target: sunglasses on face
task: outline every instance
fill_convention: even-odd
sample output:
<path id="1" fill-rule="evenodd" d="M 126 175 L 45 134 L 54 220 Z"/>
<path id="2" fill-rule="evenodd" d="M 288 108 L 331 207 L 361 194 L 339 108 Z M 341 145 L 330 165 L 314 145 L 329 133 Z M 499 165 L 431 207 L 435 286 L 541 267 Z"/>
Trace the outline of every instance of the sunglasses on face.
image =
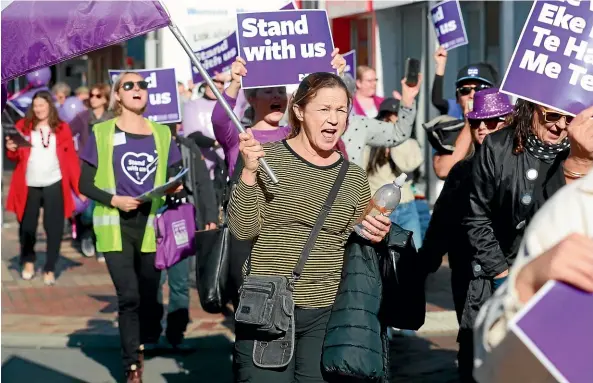
<path id="1" fill-rule="evenodd" d="M 491 87 L 488 85 L 483 84 L 479 85 L 472 85 L 474 86 L 468 85 L 457 88 L 457 91 L 460 95 L 465 96 L 471 94 L 472 91 L 478 91 L 486 89 L 488 89 Z"/>
<path id="2" fill-rule="evenodd" d="M 148 82 L 143 80 L 141 81 L 134 82 L 132 81 L 124 82 L 121 87 L 122 88 L 126 91 L 130 91 L 130 90 L 134 89 L 135 85 L 138 85 L 139 89 L 144 90 L 148 89 Z"/>
<path id="3" fill-rule="evenodd" d="M 567 125 L 571 123 L 574 118 L 573 116 L 567 115 L 559 112 L 542 109 L 540 109 L 540 111 L 543 117 L 544 122 L 549 123 L 555 123 L 559 121 L 564 117 Z"/>
<path id="4" fill-rule="evenodd" d="M 470 126 L 470 128 L 474 129 L 478 129 L 483 121 L 485 125 L 488 130 L 495 130 L 500 122 L 504 122 L 505 121 L 505 117 L 497 117 L 493 118 L 480 120 L 469 120 Z"/>
<path id="5" fill-rule="evenodd" d="M 99 99 L 103 98 L 102 94 L 100 94 L 92 93 L 90 96 L 90 98 L 95 98 Z"/>

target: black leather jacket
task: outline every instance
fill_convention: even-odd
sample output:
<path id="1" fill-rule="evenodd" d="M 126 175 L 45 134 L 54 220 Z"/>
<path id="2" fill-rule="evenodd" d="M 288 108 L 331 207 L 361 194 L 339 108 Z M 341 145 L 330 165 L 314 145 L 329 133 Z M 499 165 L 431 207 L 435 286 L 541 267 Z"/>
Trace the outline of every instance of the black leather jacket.
<path id="1" fill-rule="evenodd" d="M 471 251 L 467 239 L 466 230 L 461 224 L 469 209 L 469 191 L 471 183 L 471 173 L 474 154 L 456 163 L 449 172 L 442 190 L 434 206 L 432 216 L 424 238 L 422 247 L 419 251 L 420 257 L 426 261 L 427 271 L 433 273 L 437 271 L 441 265 L 443 256 L 447 253 L 450 268 L 455 271 L 468 269 L 471 261 Z"/>
<path id="2" fill-rule="evenodd" d="M 492 278 L 509 268 L 515 259 L 525 226 L 541 205 L 565 183 L 561 165 L 568 155 L 568 150 L 558 155 L 554 162 L 547 163 L 535 157 L 527 151 L 517 154 L 513 154 L 514 127 L 510 126 L 487 136 L 477 153 L 473 165 L 469 199 L 469 211 L 462 224 L 466 231 L 473 255 L 472 266 L 474 277 Z"/>

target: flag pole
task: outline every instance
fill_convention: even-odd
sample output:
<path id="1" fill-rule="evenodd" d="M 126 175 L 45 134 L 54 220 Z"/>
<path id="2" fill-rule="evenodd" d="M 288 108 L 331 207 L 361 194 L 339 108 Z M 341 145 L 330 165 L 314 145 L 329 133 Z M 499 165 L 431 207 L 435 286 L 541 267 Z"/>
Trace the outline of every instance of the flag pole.
<path id="1" fill-rule="evenodd" d="M 169 27 L 174 36 L 175 36 L 190 58 L 193 64 L 197 69 L 223 107 L 229 117 L 240 133 L 245 133 L 245 129 L 237 117 L 228 103 L 224 98 L 213 82 L 211 78 L 198 59 L 177 26 L 171 21 Z M 260 158 L 259 161 L 264 170 L 270 178 L 273 184 L 278 184 L 278 179 L 273 171 L 267 163 L 264 158 Z"/>

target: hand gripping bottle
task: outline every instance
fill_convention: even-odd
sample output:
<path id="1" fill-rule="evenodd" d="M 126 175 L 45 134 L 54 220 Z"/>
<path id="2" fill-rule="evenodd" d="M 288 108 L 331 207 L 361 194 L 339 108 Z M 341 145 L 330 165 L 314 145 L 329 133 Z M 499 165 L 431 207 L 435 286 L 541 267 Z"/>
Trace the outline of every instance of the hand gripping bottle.
<path id="1" fill-rule="evenodd" d="M 361 217 L 356 223 L 357 223 L 354 227 L 355 232 L 362 237 L 366 238 L 363 232 L 364 226 L 361 224 L 367 215 L 375 216 L 380 214 L 388 217 L 396 208 L 400 201 L 401 197 L 401 189 L 406 181 L 407 175 L 403 172 L 394 182 L 385 185 L 378 189 L 370 201 Z"/>

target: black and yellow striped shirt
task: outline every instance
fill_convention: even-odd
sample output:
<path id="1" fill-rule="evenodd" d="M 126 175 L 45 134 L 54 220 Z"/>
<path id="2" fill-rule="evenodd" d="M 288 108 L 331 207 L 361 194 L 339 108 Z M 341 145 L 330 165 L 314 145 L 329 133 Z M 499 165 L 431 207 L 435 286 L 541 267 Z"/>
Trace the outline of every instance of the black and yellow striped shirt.
<path id="1" fill-rule="evenodd" d="M 292 150 L 286 141 L 263 145 L 267 161 L 280 180 L 275 186 L 263 170 L 258 171 L 256 184 L 251 187 L 240 181 L 232 194 L 228 210 L 229 226 L 233 234 L 240 240 L 255 239 L 251 257 L 251 273 L 257 275 L 282 275 L 290 277 L 330 190 L 337 177 L 342 159 L 331 165 L 322 167 L 311 164 Z M 343 261 L 344 247 L 356 220 L 360 217 L 370 199 L 370 189 L 364 170 L 351 163 L 336 199 L 305 265 L 302 275 L 295 285 L 294 299 L 297 306 L 312 308 L 326 307 L 333 304 L 340 280 Z"/>

